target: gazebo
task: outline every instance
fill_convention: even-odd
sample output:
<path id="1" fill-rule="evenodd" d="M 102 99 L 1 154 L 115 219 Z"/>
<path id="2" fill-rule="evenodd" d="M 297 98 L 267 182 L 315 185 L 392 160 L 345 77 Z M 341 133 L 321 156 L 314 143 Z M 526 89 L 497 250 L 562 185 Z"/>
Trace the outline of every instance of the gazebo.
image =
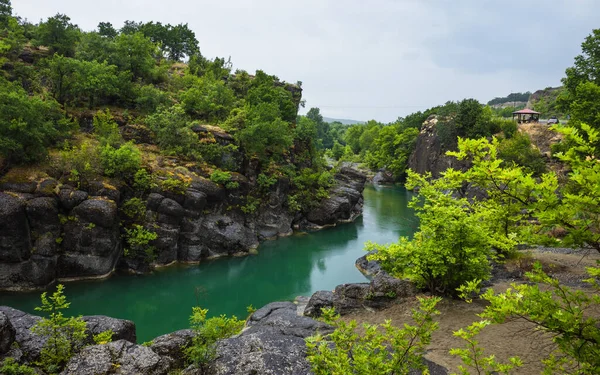
<path id="1" fill-rule="evenodd" d="M 513 117 L 513 121 L 516 117 L 517 122 L 520 123 L 524 123 L 537 122 L 539 121 L 540 113 L 527 108 L 520 110 L 512 113 Z"/>

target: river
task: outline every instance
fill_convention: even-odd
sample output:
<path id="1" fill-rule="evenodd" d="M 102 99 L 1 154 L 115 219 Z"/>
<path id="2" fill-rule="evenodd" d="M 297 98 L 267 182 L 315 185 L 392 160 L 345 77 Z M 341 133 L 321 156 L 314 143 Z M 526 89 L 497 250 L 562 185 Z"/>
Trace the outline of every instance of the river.
<path id="1" fill-rule="evenodd" d="M 196 265 L 178 265 L 165 268 L 144 276 L 116 275 L 106 280 L 73 282 L 65 284 L 65 293 L 71 304 L 67 315 L 103 315 L 132 320 L 136 323 L 138 343 L 144 342 L 163 334 L 187 327 L 192 306 L 198 305 L 209 309 L 209 315 L 224 314 L 233 314 L 241 318 L 246 316 L 246 306 L 260 307 L 272 301 L 292 300 L 299 295 L 308 296 L 319 290 L 333 290 L 337 284 L 366 281 L 365 277 L 354 266 L 355 260 L 364 254 L 364 243 L 370 241 L 381 243 L 395 242 L 399 236 L 412 235 L 417 224 L 412 211 L 406 207 L 411 194 L 401 187 L 375 187 L 367 184 L 364 193 L 365 201 L 363 215 L 354 222 L 308 234 L 299 234 L 260 244 L 257 255 L 212 260 Z M 40 304 L 39 293 L 0 294 L 0 305 L 6 305 L 35 314 L 34 307 Z"/>

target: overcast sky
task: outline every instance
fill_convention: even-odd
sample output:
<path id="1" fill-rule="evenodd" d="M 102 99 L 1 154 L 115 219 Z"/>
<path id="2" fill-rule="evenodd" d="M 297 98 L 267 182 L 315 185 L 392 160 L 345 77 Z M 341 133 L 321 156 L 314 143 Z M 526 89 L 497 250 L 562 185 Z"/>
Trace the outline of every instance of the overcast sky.
<path id="1" fill-rule="evenodd" d="M 210 58 L 231 56 L 234 68 L 252 72 L 259 68 L 289 82 L 303 81 L 305 108 L 319 107 L 323 116 L 363 120 L 374 119 L 385 122 L 447 101 L 473 97 L 483 102 L 518 91 L 532 91 L 550 86 L 558 86 L 566 68 L 571 65 L 583 39 L 600 25 L 600 1 L 590 0 L 257 0 L 146 0 L 12 0 L 14 13 L 34 23 L 60 12 L 66 14 L 85 31 L 94 30 L 100 21 L 109 21 L 118 29 L 125 20 L 152 21 L 175 24 L 187 23 L 196 34 L 203 55 Z"/>

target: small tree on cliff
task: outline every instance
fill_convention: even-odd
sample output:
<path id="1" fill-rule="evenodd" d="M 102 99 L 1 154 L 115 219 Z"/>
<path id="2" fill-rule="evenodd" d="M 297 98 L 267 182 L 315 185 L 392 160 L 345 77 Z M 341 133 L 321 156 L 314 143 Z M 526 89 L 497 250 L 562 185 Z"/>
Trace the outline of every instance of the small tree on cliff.
<path id="1" fill-rule="evenodd" d="M 83 341 L 86 336 L 85 332 L 86 324 L 81 317 L 65 317 L 60 310 L 69 308 L 70 304 L 63 293 L 64 289 L 63 285 L 59 284 L 56 291 L 49 297 L 45 291 L 41 296 L 42 305 L 34 310 L 50 314 L 47 318 L 45 317 L 38 321 L 31 329 L 33 333 L 46 337 L 47 340 L 41 352 L 41 357 L 40 364 L 48 373 L 58 373 L 64 366 L 72 356 L 77 349 L 83 346 Z"/>

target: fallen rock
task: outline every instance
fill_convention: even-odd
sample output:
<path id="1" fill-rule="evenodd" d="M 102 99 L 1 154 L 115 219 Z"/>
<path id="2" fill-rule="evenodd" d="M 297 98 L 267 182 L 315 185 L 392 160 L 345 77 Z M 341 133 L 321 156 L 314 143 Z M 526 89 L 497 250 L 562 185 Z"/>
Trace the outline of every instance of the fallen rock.
<path id="1" fill-rule="evenodd" d="M 9 351 L 12 345 L 15 340 L 16 332 L 8 317 L 5 313 L 0 311 L 0 355 L 5 353 Z"/>
<path id="2" fill-rule="evenodd" d="M 0 312 L 7 316 L 15 331 L 15 341 L 23 355 L 29 362 L 34 362 L 39 359 L 41 351 L 47 340 L 46 338 L 32 333 L 30 329 L 38 322 L 41 318 L 7 306 L 0 306 Z"/>
<path id="3" fill-rule="evenodd" d="M 304 311 L 304 316 L 315 317 L 319 317 L 322 313 L 321 309 L 335 306 L 334 305 L 334 296 L 333 292 L 329 291 L 316 291 L 310 298 L 306 307 Z"/>
<path id="4" fill-rule="evenodd" d="M 144 346 L 134 344 L 125 340 L 120 340 L 102 345 L 96 345 L 85 347 L 79 353 L 72 357 L 61 374 L 64 375 L 94 375 L 123 374 L 151 375 L 166 374 L 170 370 L 165 362 L 161 357 L 149 348 Z"/>
<path id="5" fill-rule="evenodd" d="M 326 324 L 296 314 L 296 305 L 290 302 L 276 302 L 267 305 L 255 312 L 247 323 L 249 328 L 242 332 L 239 336 L 220 341 L 218 345 L 218 356 L 214 368 L 216 374 L 221 375 L 253 375 L 257 374 L 276 375 L 284 374 L 301 375 L 310 374 L 310 366 L 306 359 L 305 338 L 319 331 L 325 334 L 332 332 L 332 328 Z"/>
<path id="6" fill-rule="evenodd" d="M 355 263 L 356 268 L 364 275 L 368 277 L 373 276 L 380 272 L 381 268 L 380 264 L 376 261 L 370 261 L 366 258 L 370 255 L 374 254 L 377 250 L 374 250 L 357 259 Z"/>
<path id="7" fill-rule="evenodd" d="M 184 355 L 183 349 L 191 343 L 195 333 L 190 329 L 185 329 L 160 336 L 152 340 L 152 344 L 150 345 L 150 349 L 162 357 L 168 364 L 169 368 L 181 368 L 185 365 L 186 359 Z"/>
<path id="8" fill-rule="evenodd" d="M 127 320 L 98 315 L 92 316 L 83 316 L 82 318 L 86 323 L 87 327 L 86 331 L 88 343 L 93 343 L 93 335 L 97 335 L 103 332 L 110 330 L 113 332 L 112 341 L 125 340 L 136 344 L 136 328 L 134 322 Z"/>

